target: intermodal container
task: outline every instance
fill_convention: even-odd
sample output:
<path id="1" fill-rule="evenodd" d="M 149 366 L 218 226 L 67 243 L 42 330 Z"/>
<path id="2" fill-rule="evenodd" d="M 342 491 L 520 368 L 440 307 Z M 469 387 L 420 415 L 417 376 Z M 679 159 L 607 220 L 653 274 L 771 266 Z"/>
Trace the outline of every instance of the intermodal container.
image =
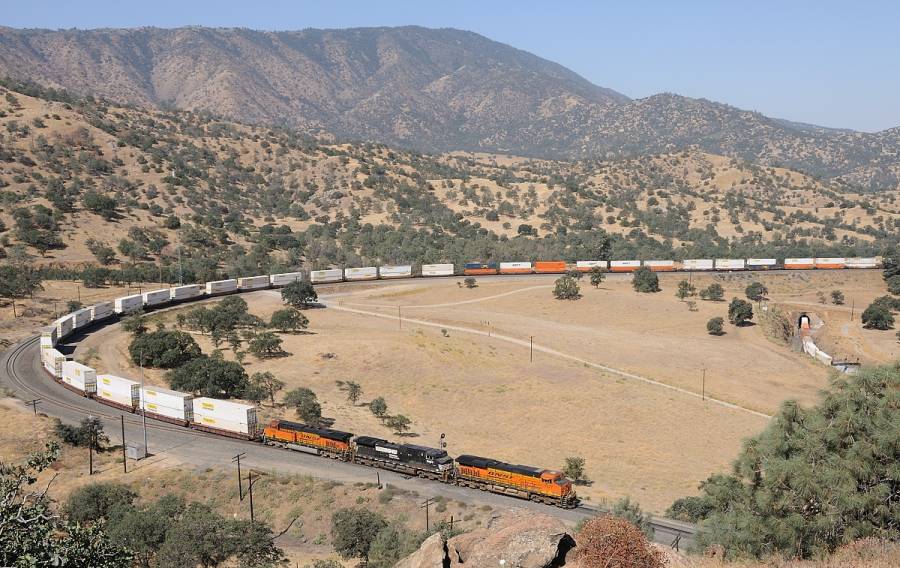
<path id="1" fill-rule="evenodd" d="M 87 394 L 92 394 L 96 393 L 97 379 L 96 371 L 92 368 L 73 361 L 66 361 L 62 363 L 62 381 L 72 387 Z"/>
<path id="2" fill-rule="evenodd" d="M 194 284 L 190 285 L 186 285 L 174 287 L 170 289 L 170 300 L 175 301 L 184 301 L 201 295 L 201 289 L 199 285 Z"/>
<path id="3" fill-rule="evenodd" d="M 286 286 L 290 283 L 303 280 L 303 272 L 290 272 L 292 273 L 270 274 L 270 282 L 271 286 L 276 287 Z"/>
<path id="4" fill-rule="evenodd" d="M 140 293 L 136 295 L 133 295 L 124 297 L 116 298 L 114 302 L 114 311 L 119 314 L 125 314 L 140 311 L 143 307 L 143 297 Z"/>
<path id="5" fill-rule="evenodd" d="M 87 326 L 92 322 L 91 309 L 88 307 L 76 311 L 72 313 L 73 319 L 73 329 L 79 329 L 83 328 Z"/>
<path id="6" fill-rule="evenodd" d="M 637 260 L 614 260 L 610 262 L 610 272 L 633 272 L 638 269 L 641 265 L 641 261 Z"/>
<path id="7" fill-rule="evenodd" d="M 530 262 L 501 262 L 499 265 L 499 274 L 530 274 L 533 272 L 532 265 Z"/>
<path id="8" fill-rule="evenodd" d="M 814 261 L 816 269 L 842 269 L 846 268 L 846 258 L 815 258 Z"/>
<path id="9" fill-rule="evenodd" d="M 257 425 L 256 407 L 254 406 L 223 400 L 204 397 L 200 397 L 193 400 L 194 422 L 200 425 L 248 435 L 252 437 L 256 435 Z"/>
<path id="10" fill-rule="evenodd" d="M 147 412 L 151 412 L 163 416 L 180 420 L 193 421 L 193 396 L 189 394 L 153 386 L 145 386 L 140 393 L 139 408 L 145 408 Z"/>
<path id="11" fill-rule="evenodd" d="M 715 259 L 715 270 L 745 270 L 745 259 Z"/>
<path id="12" fill-rule="evenodd" d="M 499 270 L 499 266 L 496 262 L 484 263 L 471 262 L 464 265 L 464 275 L 487 275 L 498 274 Z"/>
<path id="13" fill-rule="evenodd" d="M 534 263 L 534 272 L 537 273 L 546 274 L 565 273 L 568 267 L 565 261 L 538 261 Z"/>
<path id="14" fill-rule="evenodd" d="M 406 278 L 412 276 L 412 265 L 390 265 L 388 266 L 383 266 L 379 267 L 378 272 L 380 278 Z"/>
<path id="15" fill-rule="evenodd" d="M 325 270 L 320 270 L 310 271 L 310 281 L 313 283 L 322 283 L 339 282 L 343 281 L 343 269 L 327 269 Z"/>
<path id="16" fill-rule="evenodd" d="M 772 259 L 760 258 L 751 258 L 746 260 L 747 269 L 756 270 L 765 270 L 774 268 L 777 264 L 777 259 L 771 258 Z"/>
<path id="17" fill-rule="evenodd" d="M 140 398 L 140 384 L 135 381 L 113 375 L 105 374 L 97 375 L 97 387 L 96 396 L 126 407 L 136 408 L 139 404 Z"/>
<path id="18" fill-rule="evenodd" d="M 113 302 L 100 302 L 90 307 L 92 314 L 92 322 L 98 322 L 111 316 L 115 313 Z"/>
<path id="19" fill-rule="evenodd" d="M 689 259 L 683 261 L 682 265 L 684 270 L 691 271 L 700 271 L 713 270 L 714 266 L 714 262 L 713 259 Z"/>
<path id="20" fill-rule="evenodd" d="M 876 268 L 881 265 L 881 261 L 879 257 L 856 257 L 852 258 L 848 258 L 846 264 L 847 268 Z"/>
<path id="21" fill-rule="evenodd" d="M 674 261 L 666 260 L 647 260 L 643 262 L 644 266 L 648 267 L 651 271 L 656 272 L 660 272 L 675 271 L 675 265 Z"/>
<path id="22" fill-rule="evenodd" d="M 450 276 L 454 275 L 455 271 L 454 265 L 449 263 L 444 263 L 442 264 L 426 264 L 422 265 L 422 276 L 430 277 L 433 276 Z"/>
<path id="23" fill-rule="evenodd" d="M 813 258 L 786 258 L 784 262 L 784 268 L 792 270 L 805 269 L 813 269 L 815 264 Z"/>
<path id="24" fill-rule="evenodd" d="M 171 298 L 171 293 L 170 289 L 159 289 L 161 290 L 150 291 L 143 294 L 143 302 L 147 307 L 157 306 L 168 302 Z"/>
<path id="25" fill-rule="evenodd" d="M 206 285 L 206 294 L 209 295 L 224 294 L 234 292 L 237 290 L 237 279 L 228 279 L 226 280 L 207 282 Z"/>
<path id="26" fill-rule="evenodd" d="M 57 326 L 53 325 L 54 326 L 46 326 L 41 328 L 41 338 L 50 340 L 51 345 L 55 347 L 58 337 L 58 330 Z"/>
<path id="27" fill-rule="evenodd" d="M 57 339 L 61 340 L 71 334 L 74 328 L 74 316 L 71 313 L 56 320 L 55 324 L 57 328 Z"/>
<path id="28" fill-rule="evenodd" d="M 41 352 L 42 358 L 42 363 L 47 372 L 57 378 L 62 378 L 62 367 L 67 358 L 58 351 L 54 349 L 48 349 Z"/>
<path id="29" fill-rule="evenodd" d="M 608 267 L 608 261 L 576 261 L 576 269 L 582 272 L 591 272 L 594 268 L 607 269 Z"/>
<path id="30" fill-rule="evenodd" d="M 270 287 L 270 280 L 268 275 L 262 275 L 256 276 L 238 278 L 238 289 L 243 290 L 241 291 L 264 289 Z"/>
<path id="31" fill-rule="evenodd" d="M 344 270 L 344 278 L 349 281 L 370 280 L 374 280 L 378 278 L 378 271 L 377 267 L 362 267 L 358 268 L 348 268 Z"/>

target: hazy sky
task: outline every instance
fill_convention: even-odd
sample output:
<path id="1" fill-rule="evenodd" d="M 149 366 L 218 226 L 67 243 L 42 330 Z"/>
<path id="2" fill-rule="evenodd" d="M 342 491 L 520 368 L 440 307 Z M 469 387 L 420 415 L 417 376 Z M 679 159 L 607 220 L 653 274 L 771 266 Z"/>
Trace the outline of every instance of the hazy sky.
<path id="1" fill-rule="evenodd" d="M 8 2 L 0 11 L 0 24 L 13 27 L 75 28 L 202 25 L 277 30 L 407 25 L 465 28 L 565 65 L 595 83 L 637 98 L 665 91 L 724 102 L 771 116 L 822 125 L 871 131 L 900 126 L 900 2 L 880 1 L 735 0 L 705 1 L 693 0 L 596 2 L 530 1 L 401 1 L 375 0 L 347 2 L 192 0 L 29 1 Z"/>

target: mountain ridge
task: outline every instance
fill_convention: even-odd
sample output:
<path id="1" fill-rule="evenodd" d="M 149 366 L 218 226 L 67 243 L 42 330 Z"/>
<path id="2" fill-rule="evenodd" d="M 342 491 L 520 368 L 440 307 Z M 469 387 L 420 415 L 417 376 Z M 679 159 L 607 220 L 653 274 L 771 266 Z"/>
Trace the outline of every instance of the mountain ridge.
<path id="1" fill-rule="evenodd" d="M 473 151 L 559 159 L 618 158 L 677 151 L 692 147 L 765 165 L 781 165 L 828 178 L 842 178 L 871 191 L 900 187 L 900 128 L 868 133 L 802 124 L 712 101 L 665 92 L 635 100 L 611 89 L 598 86 L 560 64 L 469 31 L 409 26 L 283 31 L 199 27 L 74 30 L 24 30 L 0 27 L 0 74 L 131 104 L 205 111 L 234 120 L 299 129 L 315 135 L 333 134 L 337 139 L 371 141 L 424 152 Z"/>

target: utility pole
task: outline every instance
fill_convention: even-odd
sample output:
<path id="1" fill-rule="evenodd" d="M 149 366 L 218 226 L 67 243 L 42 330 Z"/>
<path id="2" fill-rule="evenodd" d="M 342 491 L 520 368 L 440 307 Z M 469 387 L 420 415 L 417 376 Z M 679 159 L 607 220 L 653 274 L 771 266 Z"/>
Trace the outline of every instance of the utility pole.
<path id="1" fill-rule="evenodd" d="M 702 401 L 705 401 L 705 378 L 706 370 L 705 366 L 702 370 Z"/>
<path id="2" fill-rule="evenodd" d="M 41 403 L 43 399 L 34 399 L 23 403 L 27 406 L 30 405 L 33 407 L 33 411 L 36 416 L 36 408 L 37 404 Z"/>
<path id="3" fill-rule="evenodd" d="M 16 307 L 15 303 L 15 299 L 12 299 L 12 309 L 14 317 L 14 319 L 17 318 Z"/>
<path id="4" fill-rule="evenodd" d="M 426 533 L 430 528 L 429 509 L 430 505 L 435 502 L 435 498 L 429 498 L 424 501 L 420 507 L 425 509 L 426 519 Z"/>
<path id="5" fill-rule="evenodd" d="M 144 453 L 143 456 L 145 457 L 149 454 L 146 419 L 146 406 L 144 384 L 143 359 L 143 349 L 140 352 L 140 369 L 141 409 L 143 432 Z"/>
<path id="6" fill-rule="evenodd" d="M 402 325 L 401 306 L 399 305 L 397 306 L 398 320 L 398 327 L 401 331 L 402 329 Z"/>
<path id="7" fill-rule="evenodd" d="M 89 424 L 91 424 L 91 429 L 89 439 L 89 475 L 93 475 L 93 448 L 95 436 L 92 420 L 93 416 L 89 415 Z"/>
<path id="8" fill-rule="evenodd" d="M 239 453 L 233 457 L 232 461 L 237 463 L 238 478 L 239 484 L 239 496 L 241 501 L 243 500 L 242 477 L 241 475 L 240 462 L 241 457 L 245 456 L 245 453 Z"/>
<path id="9" fill-rule="evenodd" d="M 259 478 L 258 476 L 254 481 L 253 476 L 253 472 L 251 469 L 248 474 L 248 479 L 249 503 L 250 509 L 251 523 L 255 523 L 255 517 L 253 499 L 253 486 L 256 480 L 257 482 Z"/>
<path id="10" fill-rule="evenodd" d="M 122 440 L 122 450 L 123 468 L 123 472 L 127 474 L 127 464 L 126 443 L 125 432 L 124 419 L 124 415 L 120 415 L 121 432 Z"/>
<path id="11" fill-rule="evenodd" d="M 179 245 L 177 249 L 179 268 L 179 286 L 183 286 L 183 274 L 181 254 L 181 246 Z"/>
<path id="12" fill-rule="evenodd" d="M 78 284 L 76 284 L 77 296 L 78 302 L 81 303 L 80 289 L 80 285 Z"/>
<path id="13" fill-rule="evenodd" d="M 852 299 L 851 306 L 851 312 L 850 321 L 853 321 L 854 319 L 855 305 L 855 299 Z"/>
<path id="14" fill-rule="evenodd" d="M 533 363 L 533 336 L 530 336 L 530 362 Z"/>

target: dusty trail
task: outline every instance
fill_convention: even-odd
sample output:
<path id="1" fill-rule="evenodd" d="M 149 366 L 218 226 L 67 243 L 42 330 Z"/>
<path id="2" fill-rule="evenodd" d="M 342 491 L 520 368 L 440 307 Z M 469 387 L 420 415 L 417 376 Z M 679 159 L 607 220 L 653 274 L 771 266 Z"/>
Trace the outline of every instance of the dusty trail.
<path id="1" fill-rule="evenodd" d="M 697 399 L 707 400 L 715 404 L 731 409 L 743 411 L 768 420 L 772 416 L 750 408 L 723 400 L 707 396 L 646 377 L 611 367 L 556 350 L 545 346 L 518 338 L 472 328 L 413 318 L 403 318 L 406 322 L 429 327 L 442 328 L 454 331 L 487 337 L 503 341 L 544 353 L 647 384 L 666 389 Z M 373 317 L 394 320 L 397 316 L 350 307 L 332 302 L 326 297 L 321 297 L 322 302 L 331 309 Z M 473 302 L 471 300 L 454 303 L 443 304 L 447 306 Z M 509 292 L 492 297 L 509 295 Z M 515 292 L 519 292 L 528 289 L 522 289 Z M 485 300 L 491 297 L 478 299 Z"/>
<path id="2" fill-rule="evenodd" d="M 453 302 L 431 304 L 409 305 L 403 305 L 403 309 L 452 307 L 467 304 L 472 304 L 500 298 L 538 289 L 548 289 L 554 287 L 550 285 L 537 285 L 484 297 Z M 346 305 L 385 308 L 395 308 L 397 305 L 385 304 L 341 302 L 341 305 Z"/>

